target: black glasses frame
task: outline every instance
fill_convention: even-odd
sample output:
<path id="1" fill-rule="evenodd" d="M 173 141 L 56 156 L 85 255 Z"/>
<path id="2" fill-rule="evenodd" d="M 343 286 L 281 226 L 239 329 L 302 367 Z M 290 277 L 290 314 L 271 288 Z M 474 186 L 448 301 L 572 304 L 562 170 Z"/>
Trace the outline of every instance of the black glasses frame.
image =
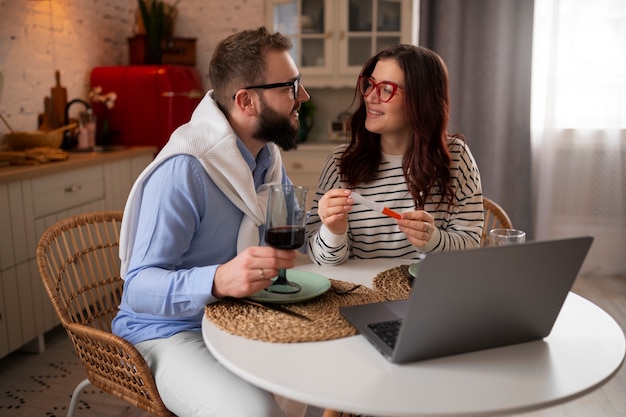
<path id="1" fill-rule="evenodd" d="M 241 89 L 271 89 L 283 87 L 292 87 L 293 95 L 293 99 L 297 101 L 301 82 L 301 77 L 299 74 L 294 80 L 286 82 L 275 83 L 259 85 L 256 85 L 244 87 Z M 233 95 L 233 99 L 236 97 Z"/>
<path id="2" fill-rule="evenodd" d="M 395 95 L 397 91 L 401 91 L 404 90 L 395 83 L 388 81 L 384 81 L 377 83 L 369 77 L 361 75 L 358 80 L 358 85 L 359 91 L 363 97 L 367 97 L 375 90 L 376 90 L 378 97 L 381 102 L 387 102 L 391 100 Z M 392 91 L 388 99 L 384 100 L 381 96 L 381 85 L 388 85 L 392 87 Z M 370 85 L 367 89 L 363 90 L 363 81 L 366 80 Z"/>

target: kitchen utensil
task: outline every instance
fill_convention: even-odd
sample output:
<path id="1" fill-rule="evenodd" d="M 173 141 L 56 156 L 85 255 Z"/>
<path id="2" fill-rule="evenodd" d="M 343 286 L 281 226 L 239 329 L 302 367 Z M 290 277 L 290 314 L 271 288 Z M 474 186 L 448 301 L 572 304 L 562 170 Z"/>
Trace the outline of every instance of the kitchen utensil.
<path id="1" fill-rule="evenodd" d="M 56 128 L 64 125 L 68 121 L 65 118 L 65 110 L 67 103 L 67 89 L 61 86 L 60 73 L 57 69 L 55 72 L 55 77 L 56 85 L 51 88 L 52 114 L 52 128 Z"/>
<path id="2" fill-rule="evenodd" d="M 4 117 L 0 114 L 0 118 L 11 133 L 13 133 L 14 132 L 10 125 L 9 124 Z"/>
<path id="3" fill-rule="evenodd" d="M 92 142 L 88 137 L 86 146 L 81 146 L 80 140 L 81 128 L 82 127 L 79 123 L 79 129 L 76 131 L 68 130 L 64 135 L 64 139 L 61 147 L 64 149 L 72 149 L 76 148 L 84 150 L 95 146 L 96 127 L 95 120 L 95 115 L 93 115 L 93 123 L 91 127 L 93 138 Z M 69 101 L 66 105 L 64 111 L 64 120 L 68 123 L 76 122 L 81 123 L 80 117 L 81 119 L 80 112 L 78 119 L 70 117 L 70 108 L 75 104 L 82 104 L 87 112 L 92 112 L 91 106 L 87 101 L 77 98 Z M 88 132 L 86 136 L 89 136 Z"/>
<path id="4" fill-rule="evenodd" d="M 49 131 L 55 128 L 53 126 L 52 102 L 52 100 L 48 96 L 44 98 L 44 112 L 40 114 L 38 120 L 38 129 L 41 131 Z"/>
<path id="5" fill-rule="evenodd" d="M 355 284 L 345 289 L 335 288 L 337 287 L 331 286 L 331 288 L 334 293 L 340 295 L 347 294 L 361 287 L 361 284 Z"/>
<path id="6" fill-rule="evenodd" d="M 9 124 L 4 117 L 0 113 L 0 118 L 5 125 L 12 134 L 13 132 L 13 130 Z M 1 72 L 0 74 L 0 98 L 1 100 L 3 89 L 3 76 Z"/>
<path id="7" fill-rule="evenodd" d="M 243 298 L 230 298 L 231 300 L 255 306 L 262 308 L 271 310 L 290 315 L 304 320 L 311 321 L 310 318 L 289 309 L 280 304 L 265 304 L 247 299 Z"/>
<path id="8" fill-rule="evenodd" d="M 77 139 L 77 149 L 93 149 L 96 145 L 96 119 L 93 111 L 89 108 L 88 110 L 80 113 L 79 116 L 79 125 Z"/>

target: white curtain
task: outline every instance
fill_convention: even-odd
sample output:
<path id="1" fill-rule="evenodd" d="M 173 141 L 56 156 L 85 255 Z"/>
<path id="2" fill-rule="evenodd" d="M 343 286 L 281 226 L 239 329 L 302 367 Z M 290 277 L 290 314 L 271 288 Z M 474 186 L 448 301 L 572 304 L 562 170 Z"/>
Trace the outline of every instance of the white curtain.
<path id="1" fill-rule="evenodd" d="M 535 234 L 537 239 L 545 239 L 586 235 L 593 235 L 595 240 L 581 273 L 599 275 L 626 274 L 626 0 L 535 0 L 532 73 L 531 126 L 535 220 Z"/>

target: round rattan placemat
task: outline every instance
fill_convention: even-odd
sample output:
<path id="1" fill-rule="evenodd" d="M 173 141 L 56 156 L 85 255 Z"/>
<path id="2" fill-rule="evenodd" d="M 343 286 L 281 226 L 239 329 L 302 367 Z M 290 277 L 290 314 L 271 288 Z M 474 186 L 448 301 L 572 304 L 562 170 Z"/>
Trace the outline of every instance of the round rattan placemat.
<path id="1" fill-rule="evenodd" d="M 281 305 L 285 308 L 307 316 L 309 321 L 266 308 L 243 303 L 234 299 L 223 300 L 209 305 L 205 307 L 205 316 L 220 329 L 239 336 L 267 342 L 289 343 L 330 340 L 350 336 L 357 334 L 356 330 L 340 314 L 339 307 L 377 302 L 386 300 L 381 293 L 372 289 L 362 286 L 346 294 L 337 294 L 332 288 L 339 290 L 350 288 L 354 285 L 348 282 L 331 279 L 331 289 L 317 298 L 303 302 Z"/>
<path id="2" fill-rule="evenodd" d="M 409 265 L 402 265 L 379 273 L 373 280 L 373 287 L 376 291 L 380 292 L 383 297 L 388 300 L 399 300 L 408 298 L 411 291 L 412 278 L 408 272 Z"/>

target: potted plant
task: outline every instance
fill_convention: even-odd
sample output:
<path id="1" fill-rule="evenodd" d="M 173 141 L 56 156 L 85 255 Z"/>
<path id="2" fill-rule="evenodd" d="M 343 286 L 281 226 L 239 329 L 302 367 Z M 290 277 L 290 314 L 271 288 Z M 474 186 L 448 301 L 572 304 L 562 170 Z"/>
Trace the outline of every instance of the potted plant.
<path id="1" fill-rule="evenodd" d="M 161 0 L 138 0 L 139 12 L 137 25 L 138 29 L 138 35 L 145 35 L 146 52 L 145 63 L 150 64 L 157 64 L 161 63 L 162 51 L 164 41 L 173 36 L 175 21 L 177 14 L 177 5 L 179 0 L 170 5 Z"/>
<path id="2" fill-rule="evenodd" d="M 302 103 L 299 110 L 299 121 L 300 125 L 298 133 L 299 142 L 305 142 L 307 139 L 309 134 L 313 127 L 314 123 L 315 105 L 311 98 L 307 101 Z"/>

